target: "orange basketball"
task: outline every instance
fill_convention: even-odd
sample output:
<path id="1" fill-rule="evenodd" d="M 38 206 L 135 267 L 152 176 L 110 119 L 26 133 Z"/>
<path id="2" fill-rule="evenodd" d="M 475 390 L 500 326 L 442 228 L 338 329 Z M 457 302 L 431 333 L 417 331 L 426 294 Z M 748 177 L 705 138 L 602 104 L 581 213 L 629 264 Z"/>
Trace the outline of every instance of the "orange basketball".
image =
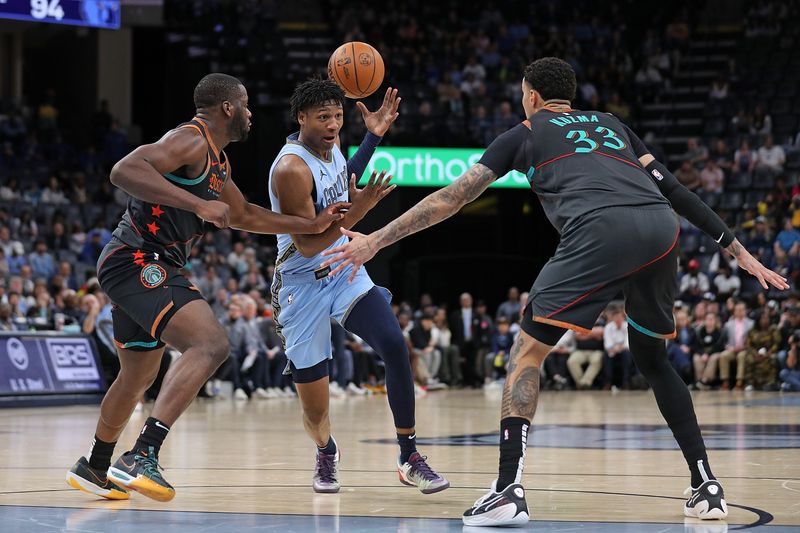
<path id="1" fill-rule="evenodd" d="M 382 57 L 375 48 L 366 43 L 354 41 L 343 44 L 337 48 L 331 56 L 328 63 L 328 75 L 333 80 L 344 90 L 347 97 L 355 99 L 367 97 L 375 92 L 381 85 L 384 75 L 384 63 Z"/>

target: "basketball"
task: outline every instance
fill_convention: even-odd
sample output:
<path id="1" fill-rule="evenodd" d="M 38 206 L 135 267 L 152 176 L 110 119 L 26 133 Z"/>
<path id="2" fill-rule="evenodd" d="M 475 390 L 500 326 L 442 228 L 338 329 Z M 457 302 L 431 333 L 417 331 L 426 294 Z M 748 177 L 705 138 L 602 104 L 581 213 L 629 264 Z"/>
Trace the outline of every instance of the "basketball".
<path id="1" fill-rule="evenodd" d="M 377 50 L 367 43 L 355 41 L 343 44 L 334 51 L 328 62 L 328 75 L 333 80 L 344 90 L 347 97 L 357 99 L 366 97 L 374 93 L 382 83 L 384 75 L 384 64 L 383 59 Z"/>

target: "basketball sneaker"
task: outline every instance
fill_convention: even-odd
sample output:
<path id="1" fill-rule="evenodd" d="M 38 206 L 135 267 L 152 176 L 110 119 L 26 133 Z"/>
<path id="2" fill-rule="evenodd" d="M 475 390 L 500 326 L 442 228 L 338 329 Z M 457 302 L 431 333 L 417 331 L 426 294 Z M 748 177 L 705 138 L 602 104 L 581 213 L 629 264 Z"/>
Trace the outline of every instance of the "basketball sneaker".
<path id="1" fill-rule="evenodd" d="M 477 500 L 471 508 L 464 512 L 462 519 L 464 525 L 471 526 L 515 526 L 527 524 L 530 518 L 523 488 L 521 484 L 514 483 L 506 487 L 503 491 L 497 492 L 496 488 L 497 480 L 494 480 L 489 492 Z"/>
<path id="2" fill-rule="evenodd" d="M 410 456 L 408 461 L 401 465 L 398 457 L 398 473 L 400 482 L 406 485 L 418 487 L 423 494 L 430 494 L 442 491 L 450 487 L 450 482 L 432 469 L 426 462 L 427 457 L 422 456 L 416 451 Z"/>
<path id="3" fill-rule="evenodd" d="M 106 471 L 92 468 L 86 458 L 82 456 L 68 472 L 66 476 L 66 482 L 72 487 L 91 494 L 114 500 L 120 500 L 129 499 L 129 492 L 107 478 Z"/>
<path id="4" fill-rule="evenodd" d="M 340 484 L 338 480 L 338 466 L 340 455 L 338 449 L 335 454 L 325 454 L 317 451 L 315 473 L 313 479 L 313 490 L 318 493 L 337 493 L 340 489 Z"/>
<path id="5" fill-rule="evenodd" d="M 129 451 L 122 455 L 108 470 L 108 478 L 128 489 L 135 490 L 146 496 L 158 501 L 165 502 L 172 500 L 175 495 L 175 490 L 162 476 L 158 469 L 163 469 L 158 463 L 154 449 L 151 445 L 147 451 Z"/>
<path id="6" fill-rule="evenodd" d="M 724 498 L 724 493 L 721 484 L 716 480 L 706 480 L 696 489 L 691 487 L 687 488 L 683 495 L 691 494 L 691 496 L 685 504 L 684 509 L 684 516 L 702 519 L 722 519 L 727 517 L 728 513 L 727 503 Z"/>

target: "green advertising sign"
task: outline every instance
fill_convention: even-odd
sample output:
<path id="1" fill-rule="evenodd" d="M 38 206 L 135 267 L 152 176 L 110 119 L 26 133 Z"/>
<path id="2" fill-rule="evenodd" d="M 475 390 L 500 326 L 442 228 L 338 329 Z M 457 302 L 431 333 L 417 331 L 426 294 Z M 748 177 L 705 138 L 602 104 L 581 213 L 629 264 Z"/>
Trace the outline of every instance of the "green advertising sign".
<path id="1" fill-rule="evenodd" d="M 483 153 L 483 149 L 461 148 L 392 147 L 378 147 L 359 183 L 364 184 L 373 170 L 385 170 L 394 176 L 392 182 L 399 186 L 412 187 L 444 187 L 456 180 L 478 161 Z M 513 171 L 495 181 L 490 187 L 505 188 L 530 188 L 529 183 L 525 175 L 517 171 Z M 355 153 L 358 147 L 350 147 L 349 157 Z"/>

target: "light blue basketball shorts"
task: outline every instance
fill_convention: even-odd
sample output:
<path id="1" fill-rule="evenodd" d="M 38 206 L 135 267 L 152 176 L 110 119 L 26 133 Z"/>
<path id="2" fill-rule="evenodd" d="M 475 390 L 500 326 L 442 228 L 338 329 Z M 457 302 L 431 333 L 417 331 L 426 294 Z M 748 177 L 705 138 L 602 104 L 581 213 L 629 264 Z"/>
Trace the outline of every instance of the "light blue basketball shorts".
<path id="1" fill-rule="evenodd" d="M 283 273 L 276 269 L 271 289 L 273 309 L 277 332 L 282 339 L 287 357 L 297 369 L 308 368 L 324 360 L 332 358 L 331 332 L 330 319 L 334 319 L 343 327 L 352 309 L 375 285 L 364 268 L 360 268 L 352 284 L 347 281 L 353 267 L 351 267 L 331 278 L 324 276 L 319 280 L 315 272 L 298 273 Z M 390 304 L 392 296 L 386 288 L 379 287 Z"/>

